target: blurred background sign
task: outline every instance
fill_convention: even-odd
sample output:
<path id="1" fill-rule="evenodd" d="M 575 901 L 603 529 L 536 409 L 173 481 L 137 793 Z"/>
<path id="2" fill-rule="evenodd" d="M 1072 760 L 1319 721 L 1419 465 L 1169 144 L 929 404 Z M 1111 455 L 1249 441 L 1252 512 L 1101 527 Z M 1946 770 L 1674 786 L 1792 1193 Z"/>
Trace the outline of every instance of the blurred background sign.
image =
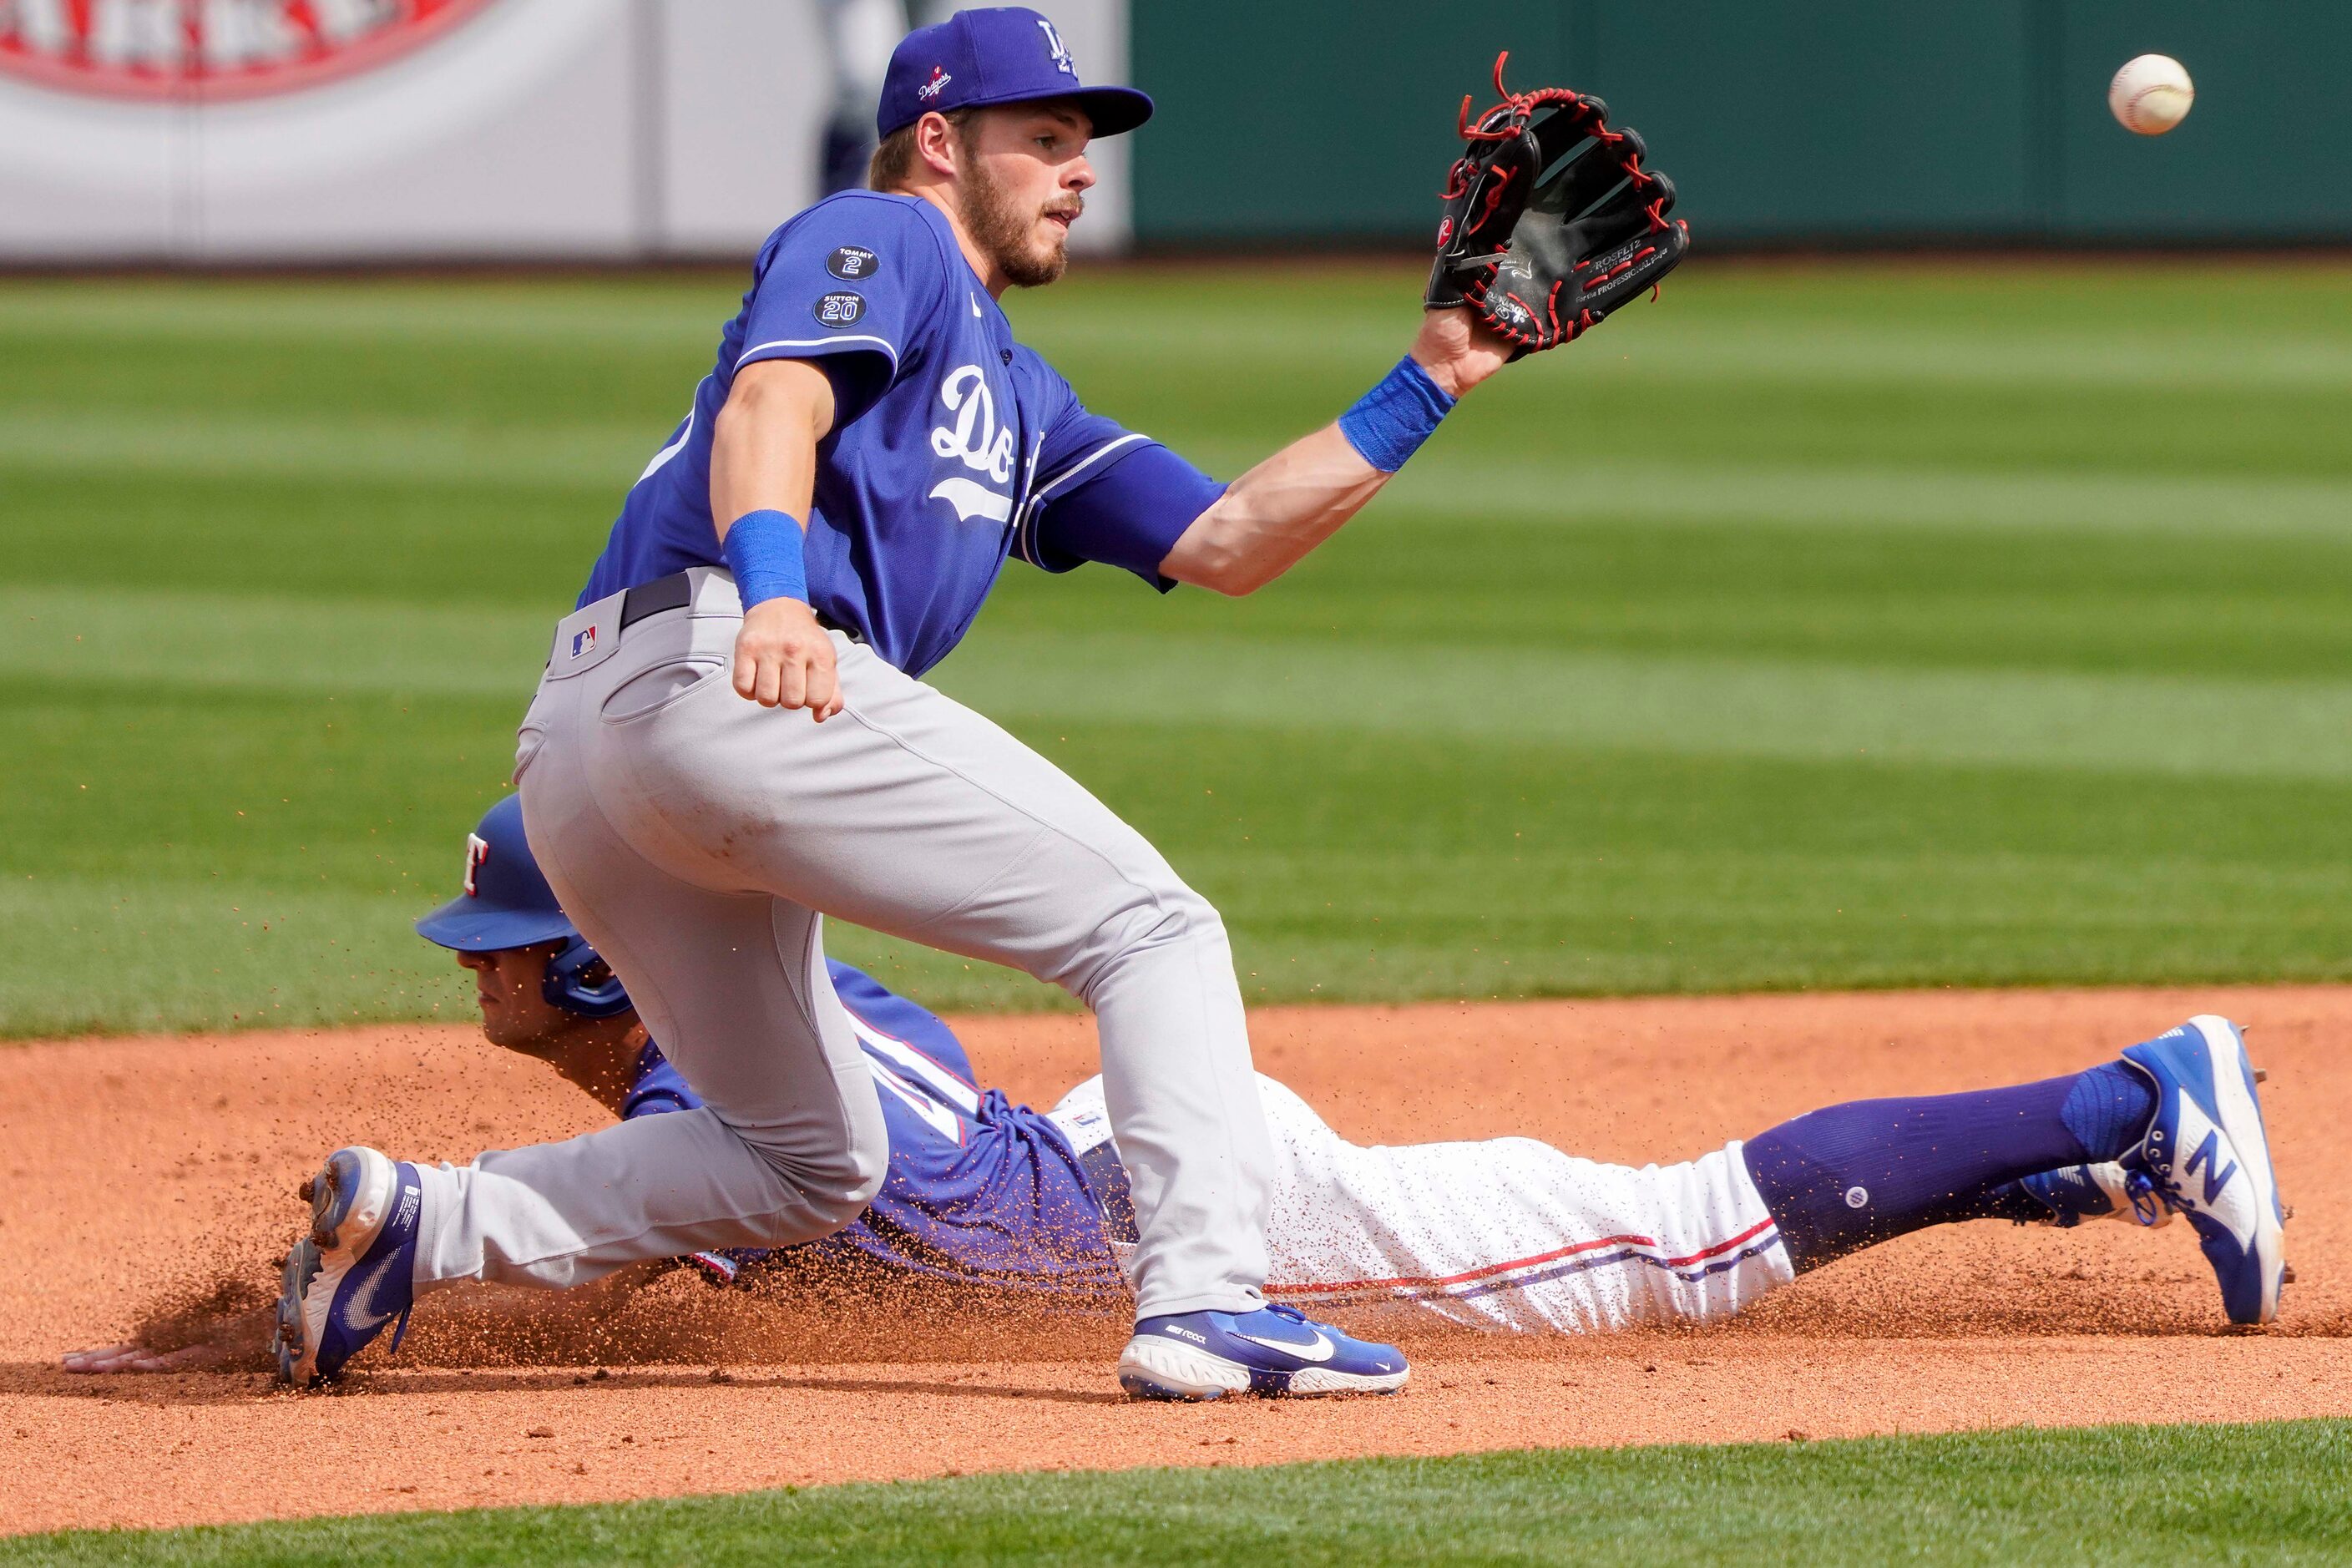
<path id="1" fill-rule="evenodd" d="M 0 71 L 70 92 L 152 100 L 200 96 L 211 101 L 289 91 L 362 72 L 429 38 L 480 6 L 484 0 L 312 0 L 304 4 L 173 0 L 108 4 L 106 0 L 18 0 L 5 10 L 7 31 L 0 37 Z"/>
<path id="2" fill-rule="evenodd" d="M 1561 81 L 1603 97 L 1676 181 L 1700 244 L 1870 244 L 1919 241 L 2192 243 L 2352 239 L 2352 101 L 2337 79 L 2352 51 L 2352 7 L 2326 0 L 1497 0 L 1435 26 L 1426 5 L 1339 0 L 1191 0 L 1181 5 L 1144 2 L 1133 19 L 1137 81 L 1160 98 L 1163 112 L 1139 143 L 1137 231 L 1146 244 L 1193 246 L 1348 237 L 1365 242 L 1421 241 L 1435 222 L 1437 172 L 1454 145 L 1454 111 L 1465 91 L 1492 101 L 1491 62 L 1507 47 L 1515 87 Z M 2105 89 L 2117 66 L 2147 50 L 2177 56 L 2195 76 L 2198 106 L 2178 131 L 2159 140 L 2131 136 L 2108 116 Z"/>
<path id="3" fill-rule="evenodd" d="M 743 255 L 781 220 L 822 194 L 835 115 L 868 129 L 883 62 L 908 23 L 930 19 L 926 1 L 821 0 L 0 0 L 0 263 L 603 260 Z M 1090 79 L 1126 79 L 1124 0 L 1048 0 L 1044 4 Z M 1124 145 L 1108 142 L 1079 247 L 1120 248 L 1128 237 Z"/>
<path id="4" fill-rule="evenodd" d="M 1052 0 L 1046 5 L 1090 77 L 1139 82 L 1160 97 L 1160 118 L 1130 142 L 1102 143 L 1104 186 L 1077 235 L 1086 247 L 1193 249 L 1281 244 L 1418 245 L 1430 226 L 1460 95 L 1487 99 L 1494 54 L 1508 47 L 1515 83 L 1562 81 L 1605 96 L 1678 181 L 1703 245 L 2340 243 L 2352 238 L 2352 102 L 2330 76 L 2352 52 L 2352 7 L 2314 0 L 1990 0 L 1962 7 L 1920 0 L 1500 0 L 1438 27 L 1421 0 Z M 0 262 L 733 258 L 850 168 L 890 43 L 950 8 L 936 0 L 0 0 Z M 2106 115 L 2103 89 L 2117 64 L 2148 49 L 2186 60 L 2200 87 L 2197 112 L 2160 142 L 2125 134 Z"/>

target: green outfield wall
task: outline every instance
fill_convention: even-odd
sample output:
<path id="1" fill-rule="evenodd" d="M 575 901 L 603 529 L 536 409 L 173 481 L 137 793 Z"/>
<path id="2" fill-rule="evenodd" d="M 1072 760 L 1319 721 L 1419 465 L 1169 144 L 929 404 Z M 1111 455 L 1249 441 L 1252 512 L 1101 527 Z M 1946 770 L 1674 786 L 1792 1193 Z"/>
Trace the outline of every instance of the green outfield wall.
<path id="1" fill-rule="evenodd" d="M 1137 138 L 1136 231 L 1143 243 L 1167 247 L 1334 236 L 1368 243 L 1422 237 L 1433 226 L 1460 95 L 1492 99 L 1488 70 L 1497 48 L 1509 47 L 1515 85 L 1562 82 L 1603 96 L 1676 182 L 1697 236 L 1756 245 L 1956 239 L 2063 243 L 2352 241 L 2352 98 L 2340 80 L 2352 58 L 2352 3 L 2326 0 L 1502 0 L 1462 7 L 1396 0 L 1136 0 L 1131 16 L 1133 75 L 1161 104 L 1151 130 Z M 2189 120 L 2163 138 L 2134 137 L 2108 116 L 2105 86 L 2126 58 L 2152 50 L 2181 58 L 2199 87 Z"/>

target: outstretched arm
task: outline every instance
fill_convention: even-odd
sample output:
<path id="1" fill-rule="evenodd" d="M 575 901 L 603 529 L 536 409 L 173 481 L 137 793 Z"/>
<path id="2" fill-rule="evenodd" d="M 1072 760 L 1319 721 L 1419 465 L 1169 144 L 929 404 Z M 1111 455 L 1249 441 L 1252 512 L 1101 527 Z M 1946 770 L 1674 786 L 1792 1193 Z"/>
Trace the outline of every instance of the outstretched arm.
<path id="1" fill-rule="evenodd" d="M 1394 470 L 1376 466 L 1335 422 L 1289 445 L 1244 473 L 1181 534 L 1161 564 L 1160 573 L 1169 578 L 1233 595 L 1245 595 L 1273 581 L 1334 533 L 1383 487 Z M 1448 399 L 1458 398 L 1503 365 L 1511 347 L 1461 309 L 1427 311 L 1409 354 Z"/>

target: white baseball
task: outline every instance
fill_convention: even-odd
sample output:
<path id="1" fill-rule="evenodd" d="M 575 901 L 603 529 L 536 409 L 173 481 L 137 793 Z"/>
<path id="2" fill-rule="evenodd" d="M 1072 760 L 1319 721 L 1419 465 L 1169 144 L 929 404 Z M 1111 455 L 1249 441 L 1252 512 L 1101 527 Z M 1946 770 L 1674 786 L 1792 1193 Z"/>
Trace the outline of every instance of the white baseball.
<path id="1" fill-rule="evenodd" d="M 2116 75 L 2109 88 L 2108 103 L 2115 117 L 2125 128 L 2141 135 L 2161 135 L 2174 128 L 2188 115 L 2194 100 L 2194 86 L 2185 68 L 2175 58 L 2160 54 L 2145 54 L 2126 62 Z"/>

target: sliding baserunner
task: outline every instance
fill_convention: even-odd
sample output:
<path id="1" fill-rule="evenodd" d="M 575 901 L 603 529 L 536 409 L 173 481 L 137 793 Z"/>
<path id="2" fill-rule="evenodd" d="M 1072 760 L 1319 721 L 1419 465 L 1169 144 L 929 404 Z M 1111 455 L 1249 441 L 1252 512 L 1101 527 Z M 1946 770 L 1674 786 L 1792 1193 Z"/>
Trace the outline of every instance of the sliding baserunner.
<path id="1" fill-rule="evenodd" d="M 2095 1215 L 2158 1226 L 2186 1211 L 2204 1247 L 2232 1321 L 2269 1321 L 2284 1276 L 2276 1188 L 2238 1031 L 2204 1016 L 2082 1074 L 1980 1092 L 1835 1105 L 1681 1164 L 1633 1168 L 1585 1162 L 1528 1139 L 1366 1148 L 1347 1143 L 1294 1093 L 1269 1078 L 1257 1079 L 1273 1140 L 1269 1293 L 1286 1301 L 1428 1311 L 1459 1324 L 1528 1331 L 1593 1332 L 1729 1315 L 1803 1271 L 1909 1229 L 1986 1216 L 2070 1226 Z M 717 1283 L 751 1285 L 845 1270 L 992 1288 L 1016 1311 L 1021 1296 L 1125 1306 L 1120 1256 L 1134 1239 L 1129 1180 L 1095 1078 L 1042 1114 L 983 1089 L 962 1047 L 943 1022 L 851 967 L 829 970 L 880 1100 L 891 1149 L 886 1178 L 862 1216 L 831 1237 L 779 1250 L 708 1250 L 682 1259 Z M 512 798 L 491 809 L 468 842 L 465 890 L 417 926 L 476 974 L 485 1032 L 493 1044 L 542 1059 L 625 1121 L 693 1110 L 700 1100 L 653 1042 L 622 988 L 565 917 L 531 860 Z M 124 1344 L 68 1358 L 76 1371 L 164 1370 L 202 1363 L 210 1352 Z M 328 1375 L 339 1373 L 379 1308 L 356 1291 L 317 1331 Z M 1268 1391 L 1328 1365 L 1297 1356 L 1260 1377 Z M 396 1244 L 367 1252 L 358 1273 L 416 1267 Z M 486 1153 L 468 1169 L 474 1182 L 496 1182 L 509 1154 Z M 465 1275 L 425 1259 L 439 1280 L 492 1277 L 483 1267 Z"/>

